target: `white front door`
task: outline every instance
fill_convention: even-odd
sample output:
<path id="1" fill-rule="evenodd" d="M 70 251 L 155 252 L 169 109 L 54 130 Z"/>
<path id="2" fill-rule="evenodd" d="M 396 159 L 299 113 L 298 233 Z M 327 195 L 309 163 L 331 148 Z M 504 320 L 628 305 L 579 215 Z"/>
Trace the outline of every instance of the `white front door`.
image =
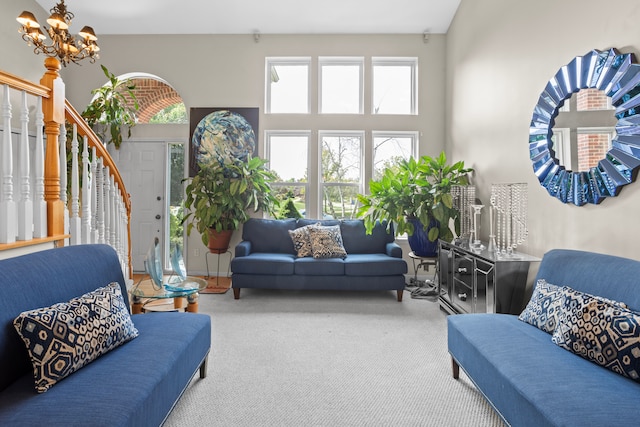
<path id="1" fill-rule="evenodd" d="M 164 231 L 168 206 L 165 199 L 166 191 L 166 156 L 167 150 L 165 142 L 135 142 L 125 141 L 120 147 L 116 156 L 116 163 L 123 178 L 127 190 L 130 194 L 132 206 L 131 219 L 131 242 L 133 271 L 138 272 L 144 272 L 144 259 L 155 238 L 159 239 L 160 247 L 164 249 Z"/>

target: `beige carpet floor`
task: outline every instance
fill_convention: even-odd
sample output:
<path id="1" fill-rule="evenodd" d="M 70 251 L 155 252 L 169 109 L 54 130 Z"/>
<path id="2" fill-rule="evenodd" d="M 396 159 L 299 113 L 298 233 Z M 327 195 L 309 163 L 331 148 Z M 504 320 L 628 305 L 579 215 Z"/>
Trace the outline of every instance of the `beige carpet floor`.
<path id="1" fill-rule="evenodd" d="M 166 427 L 193 426 L 481 426 L 502 427 L 503 423 L 463 372 L 459 381 L 453 379 L 446 344 L 446 316 L 432 300 L 412 299 L 407 291 L 403 303 L 396 302 L 395 292 L 361 292 L 272 291 L 243 289 L 240 300 L 233 300 L 233 293 L 200 295 L 200 311 L 212 316 L 212 348 L 209 358 L 208 376 L 203 380 L 195 378 L 165 423 Z"/>

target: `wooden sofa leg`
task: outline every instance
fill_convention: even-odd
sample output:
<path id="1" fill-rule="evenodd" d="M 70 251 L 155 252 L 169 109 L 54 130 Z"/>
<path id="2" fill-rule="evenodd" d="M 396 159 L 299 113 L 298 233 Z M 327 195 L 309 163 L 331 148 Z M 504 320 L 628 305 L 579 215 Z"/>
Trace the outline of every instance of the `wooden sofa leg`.
<path id="1" fill-rule="evenodd" d="M 398 302 L 402 302 L 403 298 L 403 296 L 404 290 L 397 290 L 397 300 Z"/>
<path id="2" fill-rule="evenodd" d="M 241 288 L 235 288 L 234 286 L 233 291 L 234 295 L 234 299 L 236 299 L 236 300 L 240 298 L 240 292 Z"/>
<path id="3" fill-rule="evenodd" d="M 455 361 L 453 357 L 451 358 L 452 366 L 452 372 L 454 380 L 459 378 L 459 364 Z"/>
<path id="4" fill-rule="evenodd" d="M 199 371 L 200 378 L 203 379 L 206 377 L 207 373 L 207 370 L 208 358 L 209 357 L 205 358 L 200 366 Z"/>

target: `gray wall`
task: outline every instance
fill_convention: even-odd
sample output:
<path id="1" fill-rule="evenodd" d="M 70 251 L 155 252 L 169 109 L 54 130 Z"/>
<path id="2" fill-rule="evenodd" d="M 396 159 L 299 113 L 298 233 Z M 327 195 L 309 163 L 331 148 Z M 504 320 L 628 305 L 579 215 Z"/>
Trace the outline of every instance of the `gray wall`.
<path id="1" fill-rule="evenodd" d="M 640 252 L 634 251 L 640 231 L 637 213 L 640 209 L 640 182 L 625 186 L 618 197 L 607 199 L 599 205 L 574 206 L 564 204 L 549 195 L 539 184 L 533 173 L 528 153 L 528 130 L 533 109 L 544 86 L 560 67 L 594 49 L 603 50 L 614 47 L 623 53 L 639 54 L 638 22 L 640 18 L 640 4 L 635 0 L 619 0 L 612 2 L 597 0 L 539 0 L 534 2 L 522 0 L 463 0 L 447 35 L 446 116 L 447 149 L 454 159 L 463 159 L 476 169 L 474 180 L 482 201 L 488 205 L 491 183 L 527 182 L 529 187 L 529 238 L 521 250 L 539 256 L 551 248 L 573 248 L 613 254 L 640 259 Z M 489 234 L 485 209 L 483 235 Z"/>

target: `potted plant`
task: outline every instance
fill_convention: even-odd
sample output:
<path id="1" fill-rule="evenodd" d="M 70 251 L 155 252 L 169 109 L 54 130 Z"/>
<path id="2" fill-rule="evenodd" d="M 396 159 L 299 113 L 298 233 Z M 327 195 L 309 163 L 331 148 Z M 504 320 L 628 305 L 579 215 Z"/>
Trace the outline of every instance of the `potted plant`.
<path id="1" fill-rule="evenodd" d="M 451 241 L 454 237 L 450 225 L 450 220 L 454 220 L 455 228 L 459 234 L 459 212 L 455 209 L 450 191 L 452 186 L 469 184 L 467 174 L 473 170 L 465 167 L 463 160 L 448 166 L 444 152 L 437 157 L 422 156 L 418 160 L 411 158 L 385 170 L 380 181 L 370 181 L 370 195 L 358 195 L 360 206 L 356 215 L 363 218 L 367 232 L 371 233 L 376 221 L 387 222 L 387 230 L 393 223 L 397 234 L 406 233 L 409 237 L 409 243 L 416 256 L 435 257 L 437 253 L 437 239 Z"/>
<path id="2" fill-rule="evenodd" d="M 112 143 L 118 150 L 123 140 L 122 133 L 123 128 L 127 129 L 129 138 L 131 134 L 131 129 L 136 123 L 136 115 L 139 105 L 134 91 L 135 85 L 129 79 L 123 80 L 108 71 L 105 65 L 100 65 L 109 82 L 103 86 L 92 91 L 94 97 L 91 102 L 81 114 L 87 123 L 96 133 L 105 144 Z"/>
<path id="3" fill-rule="evenodd" d="M 183 222 L 191 219 L 186 229 L 189 236 L 194 225 L 200 233 L 204 244 L 214 253 L 220 253 L 228 250 L 231 233 L 250 218 L 249 210 L 256 212 L 261 210 L 271 215 L 279 204 L 269 184 L 275 180 L 275 174 L 266 168 L 267 161 L 257 157 L 249 157 L 245 160 L 237 159 L 227 163 L 221 163 L 216 160 L 206 164 L 199 164 L 199 170 L 186 187 L 185 212 Z"/>

